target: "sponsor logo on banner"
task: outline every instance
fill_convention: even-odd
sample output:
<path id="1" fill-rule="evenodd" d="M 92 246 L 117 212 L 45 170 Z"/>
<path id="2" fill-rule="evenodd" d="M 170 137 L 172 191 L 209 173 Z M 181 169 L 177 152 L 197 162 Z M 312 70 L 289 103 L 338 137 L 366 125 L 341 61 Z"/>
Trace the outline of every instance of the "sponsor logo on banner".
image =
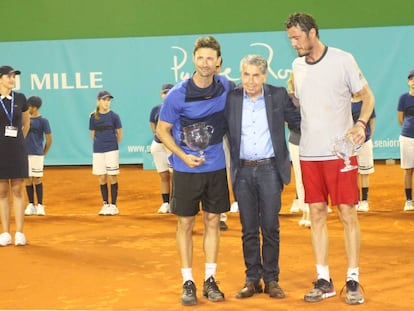
<path id="1" fill-rule="evenodd" d="M 183 70 L 191 59 L 188 55 L 192 56 L 192 52 L 188 52 L 185 48 L 178 46 L 172 46 L 171 48 L 176 51 L 177 54 L 173 56 L 173 65 L 171 68 L 174 74 L 174 78 L 176 82 L 188 79 L 192 74 L 192 72 L 187 72 Z M 287 68 L 279 69 L 274 69 L 273 59 L 274 57 L 274 52 L 273 48 L 269 44 L 260 42 L 250 44 L 251 47 L 258 46 L 264 47 L 267 52 L 268 70 L 268 75 L 272 77 L 276 80 L 287 79 L 291 73 L 291 69 Z M 237 83 L 240 79 L 238 70 L 234 75 L 232 72 L 232 68 L 230 67 L 223 66 L 222 71 L 220 74 L 224 76 L 228 79 Z M 262 54 L 265 58 L 267 56 Z"/>

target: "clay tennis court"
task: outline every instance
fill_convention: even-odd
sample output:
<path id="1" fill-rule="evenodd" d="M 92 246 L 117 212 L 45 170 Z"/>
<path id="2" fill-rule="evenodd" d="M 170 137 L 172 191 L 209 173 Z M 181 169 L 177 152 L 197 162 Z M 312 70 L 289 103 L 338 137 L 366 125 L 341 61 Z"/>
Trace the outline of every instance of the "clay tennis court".
<path id="1" fill-rule="evenodd" d="M 181 285 L 180 267 L 175 244 L 176 216 L 156 214 L 160 202 L 158 174 L 152 170 L 148 171 L 133 165 L 122 166 L 119 178 L 119 216 L 97 216 L 101 204 L 97 178 L 91 175 L 91 167 L 46 167 L 44 177 L 46 216 L 26 216 L 25 231 L 29 244 L 23 247 L 8 246 L 0 249 L 0 309 L 119 310 L 148 310 L 152 311 L 177 310 L 349 310 L 353 308 L 360 310 L 412 310 L 414 299 L 412 283 L 414 279 L 414 212 L 402 212 L 404 202 L 403 173 L 398 164 L 386 166 L 382 160 L 376 163 L 376 173 L 371 175 L 370 200 L 371 211 L 360 215 L 362 235 L 361 270 L 361 282 L 365 289 L 366 304 L 354 307 L 346 305 L 339 293 L 344 283 L 346 264 L 343 246 L 342 229 L 334 212 L 328 219 L 330 239 L 330 270 L 338 295 L 320 303 L 310 304 L 303 301 L 303 294 L 311 289 L 315 274 L 314 262 L 310 241 L 310 231 L 297 225 L 300 215 L 288 213 L 294 194 L 294 182 L 285 188 L 281 217 L 281 231 L 280 284 L 288 297 L 282 300 L 271 299 L 263 293 L 244 300 L 233 298 L 244 282 L 244 271 L 238 214 L 229 214 L 229 230 L 222 233 L 217 276 L 220 287 L 226 295 L 226 302 L 212 303 L 201 297 L 204 266 L 202 251 L 202 226 L 199 218 L 195 229 L 194 260 L 193 270 L 198 290 L 199 304 L 193 307 L 184 307 L 180 305 Z M 12 219 L 12 235 L 14 235 L 14 224 Z"/>

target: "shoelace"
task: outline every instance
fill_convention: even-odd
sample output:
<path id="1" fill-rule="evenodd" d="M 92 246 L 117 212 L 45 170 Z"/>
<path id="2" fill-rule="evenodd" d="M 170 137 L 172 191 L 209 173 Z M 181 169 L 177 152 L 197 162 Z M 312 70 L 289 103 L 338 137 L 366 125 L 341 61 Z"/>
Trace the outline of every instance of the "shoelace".
<path id="1" fill-rule="evenodd" d="M 214 280 L 209 280 L 207 283 L 207 290 L 211 290 L 215 291 L 220 292 L 220 291 L 217 284 L 217 283 L 219 283 Z"/>
<path id="2" fill-rule="evenodd" d="M 358 284 L 359 284 L 359 288 L 360 288 L 363 294 L 365 294 L 365 291 L 363 287 L 360 283 L 357 282 L 353 280 L 350 280 L 349 282 L 348 280 L 342 288 L 340 292 L 340 297 L 342 297 L 342 294 L 345 288 L 347 288 L 347 284 L 350 283 L 351 283 L 350 288 L 351 286 L 352 291 L 356 291 L 356 290 L 358 286 Z"/>
<path id="3" fill-rule="evenodd" d="M 330 282 L 324 281 L 326 280 L 319 279 L 313 282 L 314 288 L 315 288 L 323 290 L 328 290 L 330 285 Z"/>
<path id="4" fill-rule="evenodd" d="M 188 284 L 187 282 L 184 286 L 184 291 L 186 295 L 191 295 L 194 291 L 193 283 L 188 282 Z"/>

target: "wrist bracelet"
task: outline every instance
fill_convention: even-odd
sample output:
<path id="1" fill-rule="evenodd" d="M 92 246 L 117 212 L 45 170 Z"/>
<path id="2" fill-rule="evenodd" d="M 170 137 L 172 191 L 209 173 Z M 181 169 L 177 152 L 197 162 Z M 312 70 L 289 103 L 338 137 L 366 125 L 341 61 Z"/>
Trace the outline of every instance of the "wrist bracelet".
<path id="1" fill-rule="evenodd" d="M 359 120 L 358 118 L 357 123 L 360 123 L 363 127 L 365 130 L 367 125 L 366 122 L 364 120 L 360 119 Z"/>

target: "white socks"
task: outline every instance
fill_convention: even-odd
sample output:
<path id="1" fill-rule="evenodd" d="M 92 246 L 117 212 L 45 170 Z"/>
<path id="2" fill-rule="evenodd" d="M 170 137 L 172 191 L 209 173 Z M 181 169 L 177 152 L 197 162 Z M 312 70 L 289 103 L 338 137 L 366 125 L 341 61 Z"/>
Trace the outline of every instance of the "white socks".
<path id="1" fill-rule="evenodd" d="M 355 267 L 357 268 L 348 268 L 347 273 L 347 281 L 351 280 L 355 281 L 359 283 L 359 267 Z"/>
<path id="2" fill-rule="evenodd" d="M 184 283 L 189 280 L 193 281 L 194 282 L 193 276 L 192 273 L 192 268 L 182 268 L 181 271 L 182 276 L 183 280 L 183 284 Z"/>
<path id="3" fill-rule="evenodd" d="M 318 265 L 317 263 L 316 267 L 317 273 L 317 279 L 323 279 L 329 282 L 330 282 L 329 266 Z"/>
<path id="4" fill-rule="evenodd" d="M 330 282 L 329 266 L 317 265 L 316 264 L 317 274 L 317 278 L 319 279 L 323 279 L 329 282 Z M 359 282 L 359 267 L 355 267 L 357 268 L 348 268 L 347 273 L 346 281 L 352 280 L 358 282 Z"/>
<path id="5" fill-rule="evenodd" d="M 213 276 L 216 274 L 217 264 L 215 263 L 205 263 L 205 280 L 206 280 L 211 276 L 215 277 Z"/>
<path id="6" fill-rule="evenodd" d="M 216 263 L 205 263 L 205 280 L 212 276 L 214 277 L 216 273 L 217 265 Z M 181 268 L 181 272 L 183 280 L 183 283 L 189 280 L 194 281 L 192 273 L 192 268 Z"/>

